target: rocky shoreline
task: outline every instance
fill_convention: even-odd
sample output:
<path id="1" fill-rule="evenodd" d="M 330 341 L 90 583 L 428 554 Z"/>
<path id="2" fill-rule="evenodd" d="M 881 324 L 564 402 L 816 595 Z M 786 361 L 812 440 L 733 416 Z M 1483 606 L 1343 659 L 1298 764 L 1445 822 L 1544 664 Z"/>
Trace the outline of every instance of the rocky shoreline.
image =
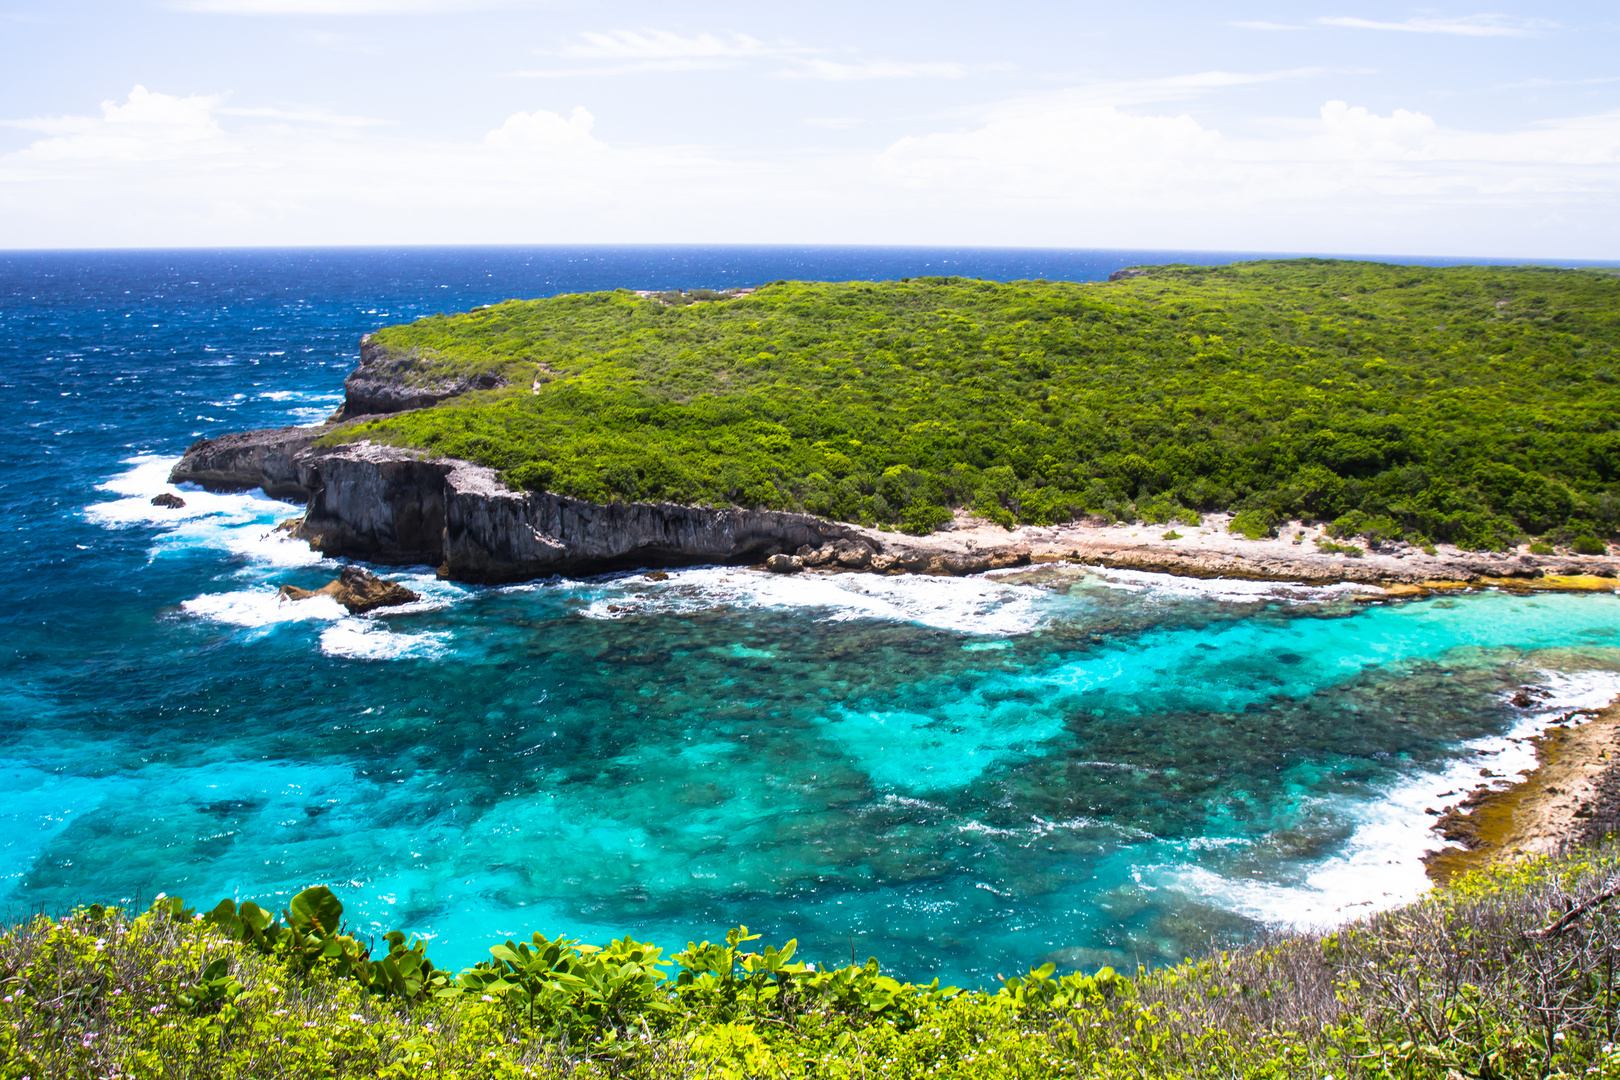
<path id="1" fill-rule="evenodd" d="M 213 490 L 261 489 L 273 497 L 307 504 L 294 532 L 323 553 L 392 565 L 427 564 L 454 580 L 484 583 L 707 563 L 757 564 L 778 556 L 777 568 L 961 575 L 1042 562 L 1059 561 L 1204 578 L 1229 578 L 1321 584 L 1355 582 L 1413 591 L 1473 585 L 1613 591 L 1620 576 L 1620 558 L 1597 556 L 1465 552 L 1443 545 L 1432 554 L 1398 543 L 1356 557 L 1317 549 L 1321 528 L 1290 522 L 1274 539 L 1250 540 L 1226 532 L 1227 515 L 1209 515 L 1199 527 L 1071 525 L 1009 529 L 961 514 L 942 531 L 921 537 L 835 522 L 800 513 L 659 503 L 595 503 L 549 493 L 511 491 L 487 466 L 364 442 L 315 445 L 348 425 L 335 420 L 327 425 L 234 433 L 193 443 L 169 478 Z"/>
<path id="2" fill-rule="evenodd" d="M 1450 845 L 1428 853 L 1423 860 L 1430 878 L 1441 886 L 1463 873 L 1495 863 L 1541 855 L 1556 855 L 1572 848 L 1591 845 L 1620 832 L 1620 700 L 1601 710 L 1570 710 L 1533 739 L 1539 764 L 1519 781 L 1503 788 L 1482 784 L 1457 803 L 1436 811 L 1435 831 Z"/>

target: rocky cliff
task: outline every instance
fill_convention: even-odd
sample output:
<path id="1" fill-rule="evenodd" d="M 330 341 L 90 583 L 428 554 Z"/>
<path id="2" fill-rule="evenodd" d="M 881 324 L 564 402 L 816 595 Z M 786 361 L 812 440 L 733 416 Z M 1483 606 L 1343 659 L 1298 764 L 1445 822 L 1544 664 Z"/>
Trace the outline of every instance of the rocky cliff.
<path id="1" fill-rule="evenodd" d="M 227 434 L 213 439 L 200 439 L 190 446 L 169 477 L 172 483 L 194 483 L 209 491 L 231 491 L 261 488 L 272 497 L 292 501 L 304 501 L 310 493 L 300 478 L 296 458 L 308 451 L 313 442 L 330 429 L 322 427 L 288 427 Z"/>
<path id="2" fill-rule="evenodd" d="M 489 468 L 453 459 L 436 459 L 411 451 L 362 443 L 320 449 L 311 444 L 330 429 L 291 428 L 234 434 L 193 444 L 171 474 L 171 482 L 195 482 L 215 490 L 260 487 L 278 497 L 305 501 L 308 507 L 296 533 L 324 553 L 383 563 L 437 565 L 451 579 L 478 582 L 504 582 L 557 574 L 586 574 L 623 568 L 757 562 L 777 553 L 828 548 L 828 560 L 868 565 L 879 552 L 861 540 L 859 529 L 801 514 L 656 503 L 598 504 L 542 492 L 511 492 Z"/>
<path id="3" fill-rule="evenodd" d="M 414 376 L 428 366 L 414 352 L 393 350 L 376 342 L 371 334 L 362 340 L 359 366 L 344 380 L 345 402 L 341 416 L 346 419 L 369 414 L 391 413 L 431 406 L 447 399 L 476 390 L 494 389 L 505 384 L 505 378 L 496 372 L 476 372 L 450 379 L 426 380 Z"/>
<path id="4" fill-rule="evenodd" d="M 498 583 L 558 574 L 590 574 L 626 568 L 761 562 L 776 554 L 792 554 L 800 565 L 837 569 L 963 574 L 1028 563 L 1030 547 L 1012 535 L 998 545 L 950 545 L 871 530 L 797 513 L 659 503 L 595 503 L 549 493 L 510 491 L 488 467 L 364 442 L 325 448 L 312 445 L 333 427 L 276 429 L 232 434 L 193 444 L 170 475 L 172 483 L 193 482 L 218 491 L 260 487 L 276 497 L 307 503 L 295 533 L 323 553 L 388 564 L 429 564 L 456 581 Z"/>
<path id="5" fill-rule="evenodd" d="M 1175 543 L 1109 528 L 1081 525 L 1005 530 L 986 522 L 961 522 L 953 530 L 916 538 L 788 512 L 651 503 L 595 503 L 544 492 L 511 491 L 489 467 L 366 442 L 319 448 L 314 441 L 339 429 L 329 426 L 238 433 L 193 443 L 171 474 L 171 481 L 235 490 L 259 487 L 276 497 L 307 503 L 295 533 L 326 554 L 388 564 L 428 564 L 455 581 L 498 583 L 542 577 L 709 563 L 752 564 L 781 553 L 780 567 L 963 575 L 1039 562 L 1066 561 L 1187 576 L 1321 583 L 1349 581 L 1383 584 L 1451 582 L 1508 583 L 1540 579 L 1553 588 L 1612 588 L 1620 563 L 1612 557 L 1534 556 L 1512 553 L 1386 551 L 1348 560 L 1283 540 L 1241 541 L 1221 531 Z M 1597 577 L 1585 584 L 1557 580 L 1569 575 Z"/>

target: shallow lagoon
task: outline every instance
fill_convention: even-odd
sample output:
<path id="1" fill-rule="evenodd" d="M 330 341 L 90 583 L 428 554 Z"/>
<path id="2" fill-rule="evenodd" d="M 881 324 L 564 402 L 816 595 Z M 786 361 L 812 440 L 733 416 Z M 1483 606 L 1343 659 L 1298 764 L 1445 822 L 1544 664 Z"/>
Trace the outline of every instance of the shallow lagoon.
<path id="1" fill-rule="evenodd" d="M 402 574 L 424 601 L 357 619 L 328 600 L 278 601 L 279 583 L 317 584 L 332 571 L 269 527 L 291 509 L 257 496 L 194 496 L 181 523 L 148 503 L 170 461 L 143 459 L 114 479 L 88 519 L 113 533 L 145 537 L 152 562 L 209 567 L 193 597 L 151 613 L 141 659 L 118 672 L 119 695 L 92 715 L 42 716 L 5 749 L 5 856 L 13 900 L 50 906 L 164 889 L 190 897 L 283 896 L 311 881 L 334 883 L 365 926 L 430 933 L 442 963 L 470 963 L 490 940 L 535 929 L 598 939 L 627 932 L 676 944 L 743 922 L 774 937 L 798 936 L 811 956 L 877 955 L 909 976 L 978 984 L 1020 962 L 1162 962 L 1275 921 L 1322 923 L 1416 894 L 1434 794 L 1525 765 L 1528 752 L 1506 739 L 1534 723 L 1504 699 L 1526 681 L 1552 688 L 1556 705 L 1603 702 L 1620 691 L 1615 597 L 1477 594 L 1420 602 L 1366 604 L 1366 590 L 1210 582 L 1052 566 L 965 580 L 849 575 L 784 578 L 728 567 L 483 589 L 438 582 L 422 567 Z"/>
<path id="2" fill-rule="evenodd" d="M 422 567 L 402 571 L 424 603 L 357 619 L 326 601 L 278 604 L 279 584 L 319 585 L 333 570 L 270 528 L 296 509 L 254 496 L 189 493 L 181 514 L 150 506 L 170 463 L 194 434 L 315 419 L 331 410 L 360 332 L 377 323 L 539 290 L 468 276 L 443 294 L 427 272 L 388 279 L 292 267 L 280 278 L 194 274 L 182 259 L 10 293 L 0 313 L 1 402 L 17 436 L 0 447 L 0 499 L 12 536 L 11 618 L 0 630 L 0 898 L 15 910 L 154 894 L 275 898 L 318 880 L 335 886 L 363 927 L 431 933 L 440 963 L 471 963 L 492 938 L 537 929 L 599 939 L 627 932 L 675 945 L 742 921 L 774 938 L 798 935 L 812 959 L 875 955 L 906 976 L 974 984 L 1044 958 L 1071 965 L 1168 960 L 1274 921 L 1325 923 L 1416 894 L 1436 794 L 1529 764 L 1519 738 L 1539 722 L 1505 703 L 1522 682 L 1554 690 L 1544 709 L 1604 703 L 1620 691 L 1620 604 L 1615 597 L 1476 594 L 1405 604 L 1359 604 L 1353 592 L 1055 570 L 956 580 L 856 576 L 783 578 L 723 567 L 483 590 L 438 582 Z"/>

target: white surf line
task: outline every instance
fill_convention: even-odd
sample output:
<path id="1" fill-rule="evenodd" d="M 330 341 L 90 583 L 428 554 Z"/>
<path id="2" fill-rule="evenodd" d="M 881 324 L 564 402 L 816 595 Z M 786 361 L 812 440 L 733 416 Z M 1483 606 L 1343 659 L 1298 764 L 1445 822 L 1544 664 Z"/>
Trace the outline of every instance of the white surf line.
<path id="1" fill-rule="evenodd" d="M 579 613 L 585 617 L 603 619 L 655 613 L 690 613 L 719 607 L 825 609 L 830 622 L 865 618 L 914 623 L 970 634 L 1007 636 L 1030 633 L 1048 618 L 1040 609 L 1049 594 L 1036 587 L 994 581 L 986 577 L 940 577 L 924 575 L 817 574 L 779 575 L 751 569 L 707 566 L 670 571 L 666 580 L 655 580 L 645 575 L 628 575 L 592 586 L 601 592 Z"/>
<path id="2" fill-rule="evenodd" d="M 1201 867 L 1164 866 L 1143 869 L 1142 883 L 1173 887 L 1269 925 L 1327 930 L 1352 917 L 1409 903 L 1433 888 L 1421 856 L 1446 844 L 1432 829 L 1435 817 L 1425 812 L 1474 789 L 1481 779 L 1480 768 L 1489 767 L 1495 782 L 1517 782 L 1538 763 L 1531 739 L 1566 717 L 1573 710 L 1602 708 L 1620 698 L 1620 671 L 1591 671 L 1572 674 L 1544 671 L 1535 685 L 1549 692 L 1534 711 L 1523 714 L 1506 734 L 1470 740 L 1459 745 L 1465 753 L 1438 770 L 1417 773 L 1400 780 L 1375 799 L 1348 801 L 1344 809 L 1358 821 L 1342 851 L 1306 870 L 1299 885 L 1225 877 Z"/>

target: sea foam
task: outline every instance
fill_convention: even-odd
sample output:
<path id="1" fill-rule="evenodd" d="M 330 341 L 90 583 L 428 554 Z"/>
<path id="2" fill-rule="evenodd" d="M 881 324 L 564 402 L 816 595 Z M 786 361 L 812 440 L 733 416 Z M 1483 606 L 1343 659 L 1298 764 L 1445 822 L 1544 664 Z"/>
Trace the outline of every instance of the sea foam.
<path id="1" fill-rule="evenodd" d="M 1620 671 L 1590 671 L 1573 673 L 1543 672 L 1534 685 L 1547 693 L 1535 710 L 1524 713 L 1506 734 L 1462 742 L 1458 755 L 1442 769 L 1409 774 L 1367 800 L 1338 799 L 1325 809 L 1354 821 L 1354 830 L 1339 852 L 1308 866 L 1297 883 L 1233 878 L 1193 864 L 1163 865 L 1143 869 L 1138 878 L 1145 884 L 1176 888 L 1227 909 L 1271 925 L 1326 929 L 1358 914 L 1386 909 L 1415 900 L 1431 888 L 1421 857 L 1446 843 L 1432 828 L 1435 818 L 1425 811 L 1453 802 L 1479 784 L 1482 761 L 1495 773 L 1517 782 L 1521 771 L 1534 769 L 1538 761 L 1530 738 L 1573 710 L 1602 708 L 1620 697 Z"/>
<path id="2" fill-rule="evenodd" d="M 91 504 L 84 509 L 85 519 L 109 529 L 158 526 L 161 530 L 153 540 L 150 552 L 153 557 L 176 554 L 199 548 L 219 549 L 248 562 L 288 568 L 319 563 L 323 557 L 304 543 L 274 528 L 276 522 L 299 514 L 303 508 L 256 492 L 212 493 L 190 485 L 173 486 L 167 479 L 178 458 L 144 455 L 124 461 L 131 468 L 97 487 L 122 498 Z M 180 496 L 186 505 L 175 510 L 151 504 L 152 496 L 165 493 Z"/>
<path id="3" fill-rule="evenodd" d="M 671 572 L 663 582 L 640 574 L 605 581 L 589 594 L 581 614 L 590 618 L 618 618 L 646 614 L 688 614 L 720 608 L 822 609 L 830 622 L 866 619 L 914 623 L 963 633 L 1000 636 L 1026 634 L 1038 628 L 1046 618 L 1041 602 L 1047 594 L 1039 588 L 981 577 L 939 577 L 923 575 L 823 574 L 779 575 L 751 569 L 701 567 Z"/>

